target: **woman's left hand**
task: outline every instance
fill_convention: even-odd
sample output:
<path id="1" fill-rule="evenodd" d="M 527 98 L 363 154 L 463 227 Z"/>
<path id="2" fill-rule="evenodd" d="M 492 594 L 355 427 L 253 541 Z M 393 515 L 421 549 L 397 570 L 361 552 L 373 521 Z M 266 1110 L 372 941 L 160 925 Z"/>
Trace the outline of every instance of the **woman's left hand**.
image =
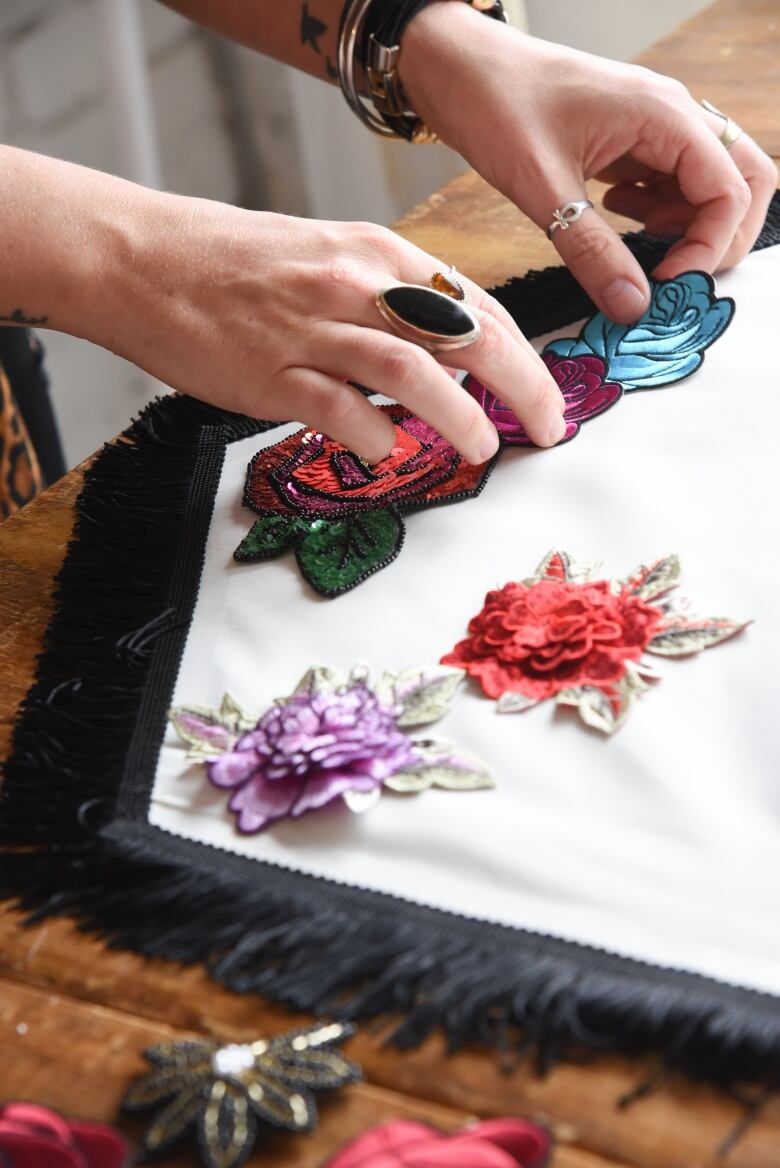
<path id="1" fill-rule="evenodd" d="M 404 32 L 400 62 L 401 78 L 412 108 L 441 139 L 458 150 L 483 177 L 517 204 L 542 230 L 550 224 L 556 207 L 586 197 L 586 180 L 594 177 L 610 184 L 603 206 L 642 222 L 654 234 L 680 236 L 654 274 L 668 279 L 693 268 L 713 272 L 733 266 L 749 252 L 760 231 L 778 176 L 773 161 L 744 133 L 727 151 L 718 139 L 725 125 L 723 118 L 704 110 L 681 83 L 640 67 L 607 60 L 529 37 L 458 2 L 439 0 L 421 10 Z M 637 319 L 648 305 L 649 288 L 641 268 L 615 232 L 596 211 L 587 210 L 569 230 L 554 230 L 552 238 L 566 264 L 594 301 L 611 318 L 623 324 Z"/>

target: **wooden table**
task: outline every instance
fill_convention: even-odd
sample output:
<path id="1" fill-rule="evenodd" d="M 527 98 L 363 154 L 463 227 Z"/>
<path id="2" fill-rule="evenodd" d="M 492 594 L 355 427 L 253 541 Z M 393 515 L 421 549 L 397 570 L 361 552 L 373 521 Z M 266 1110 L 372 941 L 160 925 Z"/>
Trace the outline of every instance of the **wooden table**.
<path id="1" fill-rule="evenodd" d="M 113 1121 L 124 1086 L 143 1066 L 140 1051 L 150 1043 L 172 1036 L 211 1033 L 235 1041 L 284 1028 L 292 1021 L 283 1010 L 255 997 L 233 995 L 212 984 L 203 971 L 110 951 L 63 919 L 24 929 L 15 911 L 0 908 L 0 1099 L 27 1098 L 71 1114 Z M 431 1040 L 419 1051 L 401 1054 L 384 1048 L 368 1027 L 348 1048 L 364 1065 L 367 1082 L 347 1090 L 322 1107 L 319 1131 L 311 1137 L 273 1136 L 250 1162 L 282 1168 L 315 1168 L 342 1142 L 374 1123 L 394 1117 L 416 1117 L 452 1129 L 474 1115 L 525 1113 L 548 1121 L 557 1135 L 556 1168 L 695 1168 L 713 1163 L 713 1151 L 741 1115 L 739 1106 L 707 1089 L 674 1079 L 626 1112 L 615 1109 L 618 1098 L 649 1073 L 650 1066 L 611 1056 L 585 1066 L 563 1065 L 542 1081 L 528 1067 L 504 1077 L 490 1055 L 474 1050 L 446 1058 L 439 1040 Z M 682 78 L 697 98 L 706 97 L 732 114 L 776 159 L 780 156 L 780 0 L 722 0 L 642 56 L 641 63 Z M 31 682 L 34 660 L 50 614 L 52 586 L 72 528 L 73 505 L 82 477 L 78 468 L 0 529 L 0 755 L 5 754 L 17 705 Z M 397 225 L 402 234 L 487 286 L 558 259 L 545 237 L 472 174 L 468 173 L 416 208 Z M 780 1162 L 780 1101 L 769 1105 L 739 1145 L 730 1162 L 742 1168 L 775 1168 Z M 173 1168 L 196 1163 L 190 1151 L 162 1161 Z M 131 1136 L 139 1129 L 123 1123 Z"/>

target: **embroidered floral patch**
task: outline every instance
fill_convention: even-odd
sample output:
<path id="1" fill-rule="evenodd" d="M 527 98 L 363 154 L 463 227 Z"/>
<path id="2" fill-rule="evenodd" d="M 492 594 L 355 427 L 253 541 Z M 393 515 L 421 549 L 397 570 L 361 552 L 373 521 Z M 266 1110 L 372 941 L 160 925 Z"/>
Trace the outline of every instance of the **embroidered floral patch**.
<path id="1" fill-rule="evenodd" d="M 607 379 L 607 364 L 601 357 L 591 354 L 570 358 L 560 357 L 553 353 L 544 353 L 543 359 L 561 391 L 566 402 L 564 413 L 566 431 L 559 444 L 570 440 L 578 434 L 582 423 L 603 413 L 619 400 L 624 390 L 620 385 Z M 503 442 L 508 445 L 530 446 L 534 445 L 525 428 L 515 414 L 478 381 L 469 375 L 463 385 L 488 415 Z"/>
<path id="2" fill-rule="evenodd" d="M 384 461 L 371 468 L 346 449 L 319 433 L 300 431 L 257 454 L 249 465 L 243 503 L 260 516 L 234 553 L 237 561 L 262 561 L 293 551 L 302 574 L 316 591 L 330 598 L 344 593 L 393 561 L 400 551 L 405 533 L 402 512 L 473 497 L 482 490 L 496 459 L 475 468 L 463 460 L 454 447 L 426 423 L 399 405 L 381 406 L 396 425 L 396 446 Z M 583 422 L 599 416 L 618 402 L 625 391 L 669 385 L 693 373 L 703 361 L 703 352 L 727 328 L 734 311 L 733 299 L 715 297 L 713 279 L 704 272 L 689 272 L 673 280 L 651 282 L 651 304 L 644 316 L 632 325 L 617 325 L 598 312 L 587 322 L 579 336 L 551 341 L 541 356 L 565 397 L 565 442 L 576 436 Z M 504 445 L 533 446 L 524 425 L 488 388 L 469 376 L 463 384 L 492 420 Z"/>
<path id="3" fill-rule="evenodd" d="M 244 1044 L 223 1044 L 211 1039 L 161 1043 L 146 1050 L 144 1056 L 153 1068 L 132 1082 L 123 1100 L 122 1110 L 132 1112 L 158 1109 L 140 1144 L 139 1159 L 146 1160 L 176 1145 L 191 1128 L 196 1131 L 202 1159 L 207 1168 L 238 1168 L 248 1160 L 256 1140 L 259 1121 L 290 1132 L 311 1132 L 318 1120 L 315 1093 L 334 1090 L 362 1078 L 360 1068 L 337 1049 L 336 1044 L 352 1036 L 356 1030 L 348 1023 L 325 1023 Z"/>
<path id="4" fill-rule="evenodd" d="M 249 466 L 243 503 L 261 516 L 234 553 L 237 560 L 267 560 L 293 549 L 303 575 L 317 592 L 330 597 L 344 593 L 391 562 L 400 552 L 405 532 L 401 513 L 474 497 L 482 490 L 495 460 L 476 466 L 466 463 L 451 444 L 426 423 L 401 406 L 379 406 L 396 425 L 396 445 L 386 459 L 371 468 L 339 444 L 318 433 L 299 431 L 255 456 Z"/>
<path id="5" fill-rule="evenodd" d="M 649 688 L 646 679 L 658 679 L 654 669 L 642 660 L 644 652 L 671 657 L 691 655 L 738 634 L 747 624 L 721 617 L 697 618 L 687 614 L 685 603 L 669 595 L 678 585 L 681 571 L 678 556 L 670 555 L 641 566 L 623 580 L 600 578 L 597 565 L 578 564 L 567 552 L 553 551 L 544 559 L 532 577 L 488 593 L 482 610 L 468 624 L 469 635 L 442 658 L 442 664 L 459 667 L 478 679 L 486 696 L 497 700 L 499 713 L 519 713 L 549 698 L 578 709 L 584 723 L 605 733 L 613 733 L 627 717 L 637 696 Z"/>
<path id="6" fill-rule="evenodd" d="M 643 317 L 631 325 L 616 324 L 599 312 L 586 323 L 578 337 L 553 340 L 545 347 L 545 352 L 571 358 L 594 354 L 608 362 L 610 379 L 621 384 L 625 391 L 656 388 L 674 383 L 692 374 L 702 364 L 704 351 L 722 334 L 732 319 L 735 307 L 733 299 L 716 297 L 713 278 L 705 272 L 694 271 L 666 281 L 651 281 L 651 303 Z"/>
<path id="7" fill-rule="evenodd" d="M 704 272 L 690 272 L 670 281 L 651 281 L 651 303 L 643 318 L 631 325 L 617 325 L 599 312 L 587 321 L 578 337 L 562 338 L 550 342 L 541 355 L 565 398 L 566 431 L 559 445 L 576 436 L 583 422 L 602 414 L 619 400 L 626 390 L 658 388 L 691 376 L 703 361 L 703 353 L 729 325 L 735 308 L 733 299 L 715 297 L 713 278 Z M 482 384 L 469 375 L 463 385 L 490 417 L 505 445 L 534 446 L 519 418 Z"/>
<path id="8" fill-rule="evenodd" d="M 411 737 L 407 730 L 433 723 L 444 715 L 464 674 L 460 668 L 436 667 L 386 674 L 372 687 L 366 670 L 358 666 L 346 679 L 334 671 L 318 667 L 309 669 L 290 696 L 279 700 L 259 718 L 248 715 L 230 695 L 226 695 L 220 708 L 186 707 L 169 711 L 169 719 L 188 748 L 188 757 L 205 764 L 213 786 L 232 791 L 228 807 L 236 814 L 238 830 L 245 833 L 259 832 L 278 819 L 297 818 L 340 799 L 354 812 L 366 811 L 378 801 L 383 789 L 405 793 L 418 793 L 432 787 L 463 791 L 494 786 L 485 767 L 444 741 Z"/>

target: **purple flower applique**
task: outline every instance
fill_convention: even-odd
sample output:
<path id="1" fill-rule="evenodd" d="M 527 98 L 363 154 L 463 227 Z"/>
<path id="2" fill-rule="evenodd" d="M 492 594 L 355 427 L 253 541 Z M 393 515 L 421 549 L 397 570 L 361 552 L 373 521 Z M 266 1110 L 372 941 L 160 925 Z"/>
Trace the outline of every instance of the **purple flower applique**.
<path id="1" fill-rule="evenodd" d="M 372 687 L 366 669 L 358 667 L 345 679 L 331 669 L 311 668 L 290 696 L 279 700 L 255 720 L 228 694 L 219 709 L 192 707 L 170 710 L 169 718 L 181 739 L 189 746 L 189 757 L 204 763 L 213 786 L 232 791 L 228 806 L 236 814 L 238 830 L 255 834 L 279 819 L 296 818 L 339 800 L 356 812 L 366 810 L 378 801 L 383 788 L 404 793 L 417 793 L 434 786 L 452 790 L 477 789 L 494 785 L 486 769 L 445 742 L 413 738 L 407 729 L 432 723 L 445 714 L 464 672 L 456 668 L 437 666 L 394 674 L 387 673 Z"/>
<path id="2" fill-rule="evenodd" d="M 564 414 L 566 429 L 561 444 L 577 436 L 582 423 L 603 413 L 618 401 L 624 392 L 622 386 L 608 380 L 608 368 L 604 359 L 592 353 L 573 357 L 561 357 L 551 351 L 541 355 L 561 391 L 566 403 Z M 530 446 L 534 445 L 523 425 L 513 412 L 488 389 L 470 375 L 463 385 L 483 409 L 495 426 L 503 442 L 508 445 Z"/>

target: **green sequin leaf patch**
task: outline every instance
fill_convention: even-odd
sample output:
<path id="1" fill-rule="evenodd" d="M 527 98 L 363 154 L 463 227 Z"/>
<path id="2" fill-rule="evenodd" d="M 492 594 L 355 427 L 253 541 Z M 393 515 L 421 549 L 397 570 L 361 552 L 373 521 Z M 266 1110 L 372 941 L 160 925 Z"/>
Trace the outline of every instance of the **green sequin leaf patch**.
<path id="1" fill-rule="evenodd" d="M 315 520 L 308 523 L 308 531 L 297 547 L 296 555 L 302 574 L 316 591 L 325 596 L 333 597 L 349 590 L 396 558 L 402 546 L 405 532 L 402 519 L 395 510 L 388 508 L 355 514 L 341 520 Z"/>
<path id="2" fill-rule="evenodd" d="M 281 516 L 266 516 L 256 521 L 234 552 L 234 559 L 241 561 L 260 561 L 275 558 L 292 549 L 308 531 L 311 525 L 310 521 L 287 515 Z"/>

